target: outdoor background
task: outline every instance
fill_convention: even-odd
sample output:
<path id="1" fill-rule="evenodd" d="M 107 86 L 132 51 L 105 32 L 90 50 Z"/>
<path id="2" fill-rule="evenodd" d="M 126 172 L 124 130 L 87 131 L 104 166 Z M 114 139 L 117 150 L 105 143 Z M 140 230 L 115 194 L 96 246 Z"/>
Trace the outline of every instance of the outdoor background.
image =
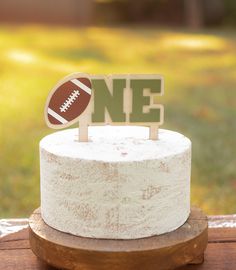
<path id="1" fill-rule="evenodd" d="M 0 5 L 0 218 L 9 217 L 27 217 L 40 204 L 39 177 L 39 156 L 38 145 L 41 138 L 54 131 L 47 128 L 43 117 L 44 103 L 49 92 L 56 82 L 67 74 L 77 71 L 102 74 L 117 73 L 156 73 L 163 74 L 165 78 L 165 95 L 157 100 L 165 106 L 165 123 L 162 127 L 183 133 L 191 139 L 193 144 L 191 191 L 192 203 L 201 207 L 209 214 L 225 214 L 236 213 L 236 58 L 236 1 L 212 0 L 165 0 L 131 1 L 45 0 L 38 1 L 24 0 L 1 0 Z"/>

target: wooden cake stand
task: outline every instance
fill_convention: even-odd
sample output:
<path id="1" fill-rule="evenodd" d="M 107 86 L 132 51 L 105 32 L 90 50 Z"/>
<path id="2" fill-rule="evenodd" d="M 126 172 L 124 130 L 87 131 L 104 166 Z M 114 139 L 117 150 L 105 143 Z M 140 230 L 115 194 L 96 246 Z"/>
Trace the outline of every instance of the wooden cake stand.
<path id="1" fill-rule="evenodd" d="M 197 264 L 203 262 L 204 251 L 207 245 L 207 233 L 208 227 L 207 218 L 198 207 L 192 207 L 190 216 L 184 225 L 172 232 L 156 236 L 132 240 L 116 240 L 96 239 L 74 236 L 70 234 L 61 232 L 52 228 L 44 223 L 40 213 L 40 209 L 36 209 L 31 216 L 29 220 L 29 236 L 31 248 L 38 257 L 53 266 L 64 269 L 93 270 L 126 270 L 130 269 L 138 270 L 171 269 L 188 264 Z"/>

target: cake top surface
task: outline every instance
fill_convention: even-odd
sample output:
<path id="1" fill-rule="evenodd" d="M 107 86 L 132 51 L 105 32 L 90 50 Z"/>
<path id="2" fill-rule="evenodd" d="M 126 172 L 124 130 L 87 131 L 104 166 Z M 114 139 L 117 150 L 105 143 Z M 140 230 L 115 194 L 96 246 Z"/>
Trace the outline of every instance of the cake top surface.
<path id="1" fill-rule="evenodd" d="M 185 151 L 191 147 L 191 141 L 183 135 L 177 132 L 163 129 L 159 129 L 158 140 L 149 140 L 149 127 L 133 126 L 93 126 L 89 128 L 89 142 L 80 142 L 76 141 L 78 137 L 78 129 L 69 129 L 53 133 L 43 138 L 40 142 L 40 148 L 57 156 L 88 160 L 94 160 L 106 162 L 125 162 L 138 161 L 162 158 L 174 155 Z"/>

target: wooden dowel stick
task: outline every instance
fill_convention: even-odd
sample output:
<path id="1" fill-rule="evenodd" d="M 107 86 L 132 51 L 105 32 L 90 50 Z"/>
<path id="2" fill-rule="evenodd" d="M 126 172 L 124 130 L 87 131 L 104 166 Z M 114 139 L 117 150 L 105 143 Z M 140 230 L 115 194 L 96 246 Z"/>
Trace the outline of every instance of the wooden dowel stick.
<path id="1" fill-rule="evenodd" d="M 154 125 L 153 125 L 149 127 L 149 139 L 152 140 L 158 140 L 158 126 Z"/>
<path id="2" fill-rule="evenodd" d="M 79 142 L 88 142 L 88 127 L 87 123 L 83 123 L 81 120 L 79 123 L 79 135 L 78 133 L 79 138 Z"/>

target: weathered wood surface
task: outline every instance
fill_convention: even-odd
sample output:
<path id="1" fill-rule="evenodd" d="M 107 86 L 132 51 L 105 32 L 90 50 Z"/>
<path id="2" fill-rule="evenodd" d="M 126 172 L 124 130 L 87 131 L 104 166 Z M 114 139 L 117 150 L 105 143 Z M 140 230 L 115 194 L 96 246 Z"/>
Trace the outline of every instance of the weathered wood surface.
<path id="1" fill-rule="evenodd" d="M 198 207 L 192 207 L 190 215 L 187 221 L 179 228 L 169 233 L 145 238 L 128 240 L 94 239 L 76 236 L 58 231 L 47 225 L 42 219 L 40 209 L 35 210 L 29 220 L 29 238 L 32 250 L 38 257 L 52 265 L 58 267 L 77 270 L 84 269 L 88 270 L 92 269 L 107 270 L 113 269 L 120 270 L 124 270 L 137 269 L 135 270 L 171 269 L 191 263 L 200 263 L 203 259 L 203 254 L 207 244 L 207 233 L 208 225 L 206 216 Z"/>
<path id="2" fill-rule="evenodd" d="M 231 216 L 210 216 L 209 219 L 208 244 L 205 254 L 205 260 L 203 264 L 199 265 L 189 265 L 185 267 L 179 268 L 179 270 L 226 270 L 231 270 L 235 269 L 236 261 L 236 215 Z M 56 269 L 49 266 L 38 260 L 36 256 L 32 252 L 29 245 L 28 234 L 28 230 L 27 228 L 1 238 L 0 239 L 0 269 L 11 270 L 51 270 Z M 22 225 L 26 224 L 26 220 L 23 220 Z M 13 226 L 15 222 L 9 221 Z M 17 224 L 19 225 L 19 219 Z"/>

